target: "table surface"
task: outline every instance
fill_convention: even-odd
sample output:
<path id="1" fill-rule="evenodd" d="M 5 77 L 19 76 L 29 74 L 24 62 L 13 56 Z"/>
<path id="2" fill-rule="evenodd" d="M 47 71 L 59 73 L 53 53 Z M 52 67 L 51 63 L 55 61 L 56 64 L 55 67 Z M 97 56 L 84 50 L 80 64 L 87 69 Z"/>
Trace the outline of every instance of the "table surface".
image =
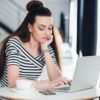
<path id="1" fill-rule="evenodd" d="M 100 88 L 94 88 L 81 91 L 72 93 L 58 92 L 56 92 L 56 95 L 44 95 L 38 92 L 39 91 L 34 91 L 30 93 L 26 92 L 27 93 L 23 92 L 20 92 L 12 91 L 8 88 L 0 88 L 0 97 L 3 97 L 8 99 L 17 100 L 83 100 L 90 99 L 90 100 L 95 98 L 100 97 Z"/>

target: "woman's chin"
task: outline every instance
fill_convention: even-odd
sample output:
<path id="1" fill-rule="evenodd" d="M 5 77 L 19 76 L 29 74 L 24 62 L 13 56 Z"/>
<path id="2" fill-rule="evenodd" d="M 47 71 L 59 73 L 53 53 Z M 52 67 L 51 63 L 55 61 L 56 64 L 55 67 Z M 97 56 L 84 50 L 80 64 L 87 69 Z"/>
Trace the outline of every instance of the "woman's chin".
<path id="1" fill-rule="evenodd" d="M 47 40 L 43 40 L 43 41 L 40 42 L 43 43 L 47 42 Z"/>

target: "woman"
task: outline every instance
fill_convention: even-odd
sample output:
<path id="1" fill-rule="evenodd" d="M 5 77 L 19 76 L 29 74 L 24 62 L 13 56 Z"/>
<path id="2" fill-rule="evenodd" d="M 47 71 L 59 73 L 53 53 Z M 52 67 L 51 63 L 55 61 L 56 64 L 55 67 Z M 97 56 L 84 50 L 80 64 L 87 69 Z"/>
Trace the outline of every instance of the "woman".
<path id="1" fill-rule="evenodd" d="M 26 8 L 27 6 L 28 13 L 20 27 L 4 41 L 3 42 L 0 55 L 0 60 L 1 60 L 0 64 L 3 74 L 2 72 L 3 75 L 1 79 L 1 83 L 2 87 L 6 87 L 4 86 L 11 87 L 15 87 L 16 85 L 16 80 L 21 80 L 23 79 L 32 80 L 35 85 L 35 88 L 38 89 L 45 89 L 52 88 L 59 85 L 64 84 L 66 84 L 70 81 L 65 78 L 62 78 L 61 75 L 60 71 L 59 71 L 55 56 L 54 52 L 53 47 L 55 47 L 53 40 L 53 20 L 52 15 L 49 9 L 43 6 L 42 2 L 38 1 L 31 1 L 27 4 Z M 43 68 L 45 64 L 46 64 L 49 81 L 45 81 L 41 80 L 39 81 L 37 80 L 40 75 L 41 75 Z"/>

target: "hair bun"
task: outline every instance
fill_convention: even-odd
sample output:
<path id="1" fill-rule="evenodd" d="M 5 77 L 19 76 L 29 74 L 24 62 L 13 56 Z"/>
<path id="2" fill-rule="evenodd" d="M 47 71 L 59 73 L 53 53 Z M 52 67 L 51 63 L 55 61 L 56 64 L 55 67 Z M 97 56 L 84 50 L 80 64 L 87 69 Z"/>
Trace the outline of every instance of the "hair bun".
<path id="1" fill-rule="evenodd" d="M 29 11 L 32 11 L 30 10 L 35 9 L 39 7 L 43 7 L 44 6 L 42 2 L 37 0 L 33 0 L 31 1 L 26 5 L 26 9 Z"/>

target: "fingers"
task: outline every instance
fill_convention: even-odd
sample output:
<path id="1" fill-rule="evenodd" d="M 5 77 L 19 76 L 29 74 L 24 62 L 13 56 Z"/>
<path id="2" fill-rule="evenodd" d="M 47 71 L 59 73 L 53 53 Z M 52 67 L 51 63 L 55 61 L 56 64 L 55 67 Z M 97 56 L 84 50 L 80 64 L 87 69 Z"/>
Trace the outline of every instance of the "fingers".
<path id="1" fill-rule="evenodd" d="M 61 80 L 63 84 L 69 84 L 69 80 L 67 78 L 63 77 L 62 76 Z"/>
<path id="2" fill-rule="evenodd" d="M 52 43 L 53 39 L 53 35 L 51 35 L 51 39 L 50 39 Z"/>
<path id="3" fill-rule="evenodd" d="M 62 85 L 69 84 L 70 81 L 66 78 L 64 77 L 61 77 L 57 78 L 57 79 L 52 81 L 52 86 L 55 87 Z"/>
<path id="4" fill-rule="evenodd" d="M 60 79 L 63 83 L 67 84 L 69 81 L 70 80 L 65 77 L 60 77 L 59 81 Z"/>
<path id="5" fill-rule="evenodd" d="M 45 47 L 47 47 L 52 43 L 53 39 L 53 35 L 51 35 L 48 40 L 44 43 L 43 43 L 40 45 L 44 48 Z"/>
<path id="6" fill-rule="evenodd" d="M 51 35 L 49 41 L 48 39 L 47 44 L 48 46 L 51 42 L 52 44 L 53 39 L 53 35 Z"/>

